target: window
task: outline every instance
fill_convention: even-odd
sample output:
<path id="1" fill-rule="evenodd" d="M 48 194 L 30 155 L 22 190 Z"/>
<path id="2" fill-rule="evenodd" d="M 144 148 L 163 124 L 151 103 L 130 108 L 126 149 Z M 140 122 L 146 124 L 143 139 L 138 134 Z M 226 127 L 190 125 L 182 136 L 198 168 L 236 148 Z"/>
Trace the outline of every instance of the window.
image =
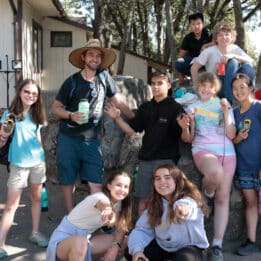
<path id="1" fill-rule="evenodd" d="M 33 19 L 32 23 L 33 29 L 33 60 L 34 72 L 39 73 L 42 71 L 43 67 L 43 31 L 41 25 L 40 25 L 36 22 Z"/>
<path id="2" fill-rule="evenodd" d="M 51 31 L 51 47 L 72 47 L 72 32 L 70 31 Z"/>

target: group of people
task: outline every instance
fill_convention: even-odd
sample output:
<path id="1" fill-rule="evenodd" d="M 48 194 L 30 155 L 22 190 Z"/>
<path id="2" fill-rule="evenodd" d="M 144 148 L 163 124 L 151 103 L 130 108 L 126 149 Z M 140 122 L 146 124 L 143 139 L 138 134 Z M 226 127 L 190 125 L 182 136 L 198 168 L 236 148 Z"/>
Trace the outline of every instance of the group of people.
<path id="1" fill-rule="evenodd" d="M 212 33 L 206 28 L 204 28 L 204 16 L 200 13 L 195 13 L 189 16 L 189 23 L 191 31 L 189 34 L 184 37 L 178 56 L 178 58 L 175 64 L 175 68 L 183 77 L 179 77 L 182 79 L 186 76 L 191 76 L 193 82 L 193 86 L 196 87 L 197 85 L 199 74 L 203 70 L 217 74 L 221 84 L 221 88 L 218 93 L 218 96 L 227 98 L 231 102 L 235 101 L 232 93 L 231 84 L 237 73 L 242 73 L 247 74 L 251 81 L 254 82 L 255 73 L 254 66 L 254 60 L 241 49 L 238 45 L 234 44 L 236 40 L 236 31 L 233 24 L 225 21 L 219 22 L 215 25 Z"/>
<path id="2" fill-rule="evenodd" d="M 222 243 L 228 221 L 230 190 L 234 179 L 236 187 L 242 190 L 246 205 L 246 222 L 248 239 L 237 251 L 239 255 L 247 255 L 257 250 L 256 243 L 256 229 L 258 217 L 257 206 L 257 191 L 260 187 L 259 174 L 261 167 L 261 139 L 258 134 L 261 129 L 261 103 L 253 98 L 253 85 L 251 76 L 235 71 L 229 81 L 230 86 L 222 84 L 227 76 L 228 63 L 245 62 L 238 52 L 228 59 L 227 50 L 234 49 L 234 37 L 232 28 L 219 24 L 213 37 L 215 43 L 208 44 L 212 39 L 208 32 L 204 36 L 207 40 L 202 52 L 187 64 L 193 63 L 191 70 L 199 100 L 185 109 L 168 95 L 171 88 L 171 78 L 168 72 L 152 72 L 150 81 L 153 98 L 140 106 L 135 114 L 130 110 L 125 100 L 119 93 L 118 87 L 106 70 L 115 60 L 116 54 L 110 49 L 102 48 L 98 39 L 90 39 L 85 47 L 74 50 L 69 57 L 69 62 L 81 70 L 64 81 L 52 106 L 52 112 L 60 118 L 57 143 L 57 161 L 59 182 L 61 186 L 67 214 L 52 234 L 50 240 L 39 231 L 40 215 L 40 202 L 42 185 L 46 179 L 44 153 L 41 143 L 40 128 L 46 124 L 40 87 L 32 80 L 25 80 L 19 87 L 10 108 L 1 117 L 0 146 L 4 145 L 10 135 L 13 136 L 9 152 L 10 170 L 7 199 L 0 226 L 0 258 L 6 257 L 5 241 L 19 203 L 22 191 L 29 181 L 32 204 L 32 232 L 29 239 L 40 246 L 47 247 L 47 261 L 64 260 L 91 261 L 93 256 L 100 257 L 105 261 L 114 261 L 118 255 L 124 255 L 130 261 L 146 260 L 155 261 L 167 259 L 183 261 L 203 260 L 204 252 L 209 245 L 204 226 L 204 217 L 214 210 L 214 234 L 207 260 L 223 260 Z M 144 132 L 141 148 L 138 155 L 139 169 L 135 185 L 134 196 L 138 198 L 138 221 L 131 231 L 132 204 L 131 191 L 131 177 L 124 170 L 116 169 L 104 174 L 99 133 L 103 111 L 107 113 L 125 133 L 131 136 L 136 132 Z M 203 177 L 201 192 L 188 178 L 178 166 L 180 140 L 192 143 L 192 153 L 195 164 Z M 89 184 L 90 194 L 76 206 L 72 205 L 77 176 L 85 183 Z M 221 78 L 208 68 L 210 56 L 208 54 L 212 49 L 221 51 L 214 63 L 226 62 L 226 74 Z M 201 35 L 197 28 L 202 26 L 203 17 L 196 14 L 190 20 L 191 28 L 195 28 L 195 39 L 200 39 Z M 16 116 L 14 127 L 8 132 L 4 131 L 9 112 Z M 233 110 L 229 101 L 232 96 L 226 96 L 230 91 L 240 104 L 239 108 Z M 112 233 L 93 233 L 105 226 L 114 228 Z M 205 66 L 207 72 L 195 73 L 201 66 Z M 218 98 L 223 87 L 226 98 Z M 84 103 L 85 111 L 80 110 L 79 103 Z M 127 117 L 127 121 L 121 116 L 121 112 Z M 106 96 L 110 100 L 105 104 Z"/>

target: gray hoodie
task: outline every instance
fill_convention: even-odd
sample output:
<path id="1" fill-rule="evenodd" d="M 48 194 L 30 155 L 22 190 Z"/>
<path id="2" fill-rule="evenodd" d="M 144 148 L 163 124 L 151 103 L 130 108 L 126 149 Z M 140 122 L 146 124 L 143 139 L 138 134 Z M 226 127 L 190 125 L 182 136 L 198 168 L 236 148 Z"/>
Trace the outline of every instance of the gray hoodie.
<path id="1" fill-rule="evenodd" d="M 151 227 L 148 223 L 148 214 L 146 209 L 138 220 L 135 227 L 132 231 L 129 236 L 128 243 L 129 253 L 133 255 L 138 252 L 143 252 L 145 247 L 155 238 L 159 246 L 163 249 L 168 252 L 174 252 L 184 247 L 189 246 L 195 246 L 204 249 L 208 247 L 208 242 L 206 234 L 204 227 L 204 216 L 202 210 L 197 206 L 197 202 L 193 198 L 187 197 L 174 202 L 174 211 L 177 205 L 189 205 L 189 212 L 188 216 L 180 221 L 180 223 L 173 222 L 171 223 L 168 222 L 168 201 L 162 198 L 164 208 L 162 217 L 161 224 L 155 227 Z"/>

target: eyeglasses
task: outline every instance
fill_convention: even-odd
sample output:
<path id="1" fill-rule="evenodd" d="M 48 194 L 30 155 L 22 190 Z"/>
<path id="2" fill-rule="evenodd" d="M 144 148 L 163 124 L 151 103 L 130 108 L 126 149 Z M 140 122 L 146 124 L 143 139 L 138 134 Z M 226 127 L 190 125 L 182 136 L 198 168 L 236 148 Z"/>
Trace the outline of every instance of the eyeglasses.
<path id="1" fill-rule="evenodd" d="M 95 85 L 95 83 L 91 82 L 89 85 L 91 93 L 90 91 L 90 93 L 92 97 L 96 97 L 97 95 L 97 91 Z"/>
<path id="2" fill-rule="evenodd" d="M 30 92 L 29 90 L 23 89 L 23 93 L 25 93 L 27 95 L 31 95 L 35 98 L 38 97 L 38 93 L 36 92 Z"/>

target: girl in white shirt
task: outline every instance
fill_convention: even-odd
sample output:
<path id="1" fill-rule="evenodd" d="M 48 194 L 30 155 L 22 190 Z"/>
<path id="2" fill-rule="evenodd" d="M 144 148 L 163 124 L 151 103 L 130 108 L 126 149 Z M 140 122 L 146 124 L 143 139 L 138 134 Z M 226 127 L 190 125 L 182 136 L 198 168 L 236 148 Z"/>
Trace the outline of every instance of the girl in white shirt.
<path id="1" fill-rule="evenodd" d="M 124 238 L 125 233 L 129 230 L 131 222 L 131 199 L 129 195 L 131 179 L 127 173 L 119 170 L 106 175 L 102 191 L 88 196 L 73 209 L 68 215 L 64 217 L 60 224 L 55 230 L 52 235 L 48 247 L 46 261 L 55 261 L 57 257 L 62 260 L 92 261 L 92 256 L 103 257 L 103 261 L 114 261 L 118 255 Z M 97 234 L 92 237 L 92 233 L 105 225 L 116 227 L 116 232 L 112 234 Z"/>

